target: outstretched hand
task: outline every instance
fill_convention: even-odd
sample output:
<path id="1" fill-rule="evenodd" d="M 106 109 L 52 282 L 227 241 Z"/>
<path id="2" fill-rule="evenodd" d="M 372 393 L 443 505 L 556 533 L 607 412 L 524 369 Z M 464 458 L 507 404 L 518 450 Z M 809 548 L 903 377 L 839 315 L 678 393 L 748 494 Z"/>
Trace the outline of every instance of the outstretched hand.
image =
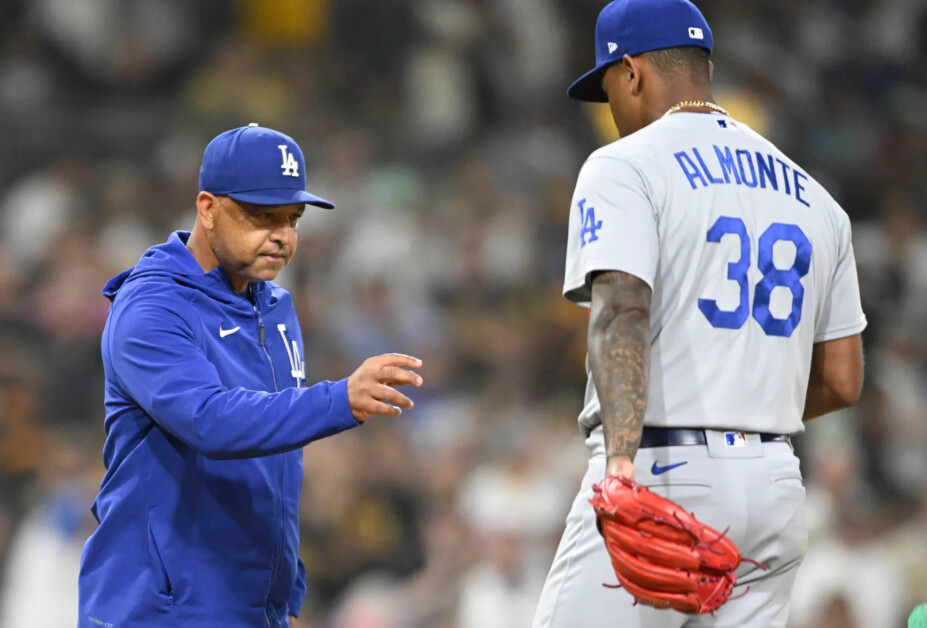
<path id="1" fill-rule="evenodd" d="M 347 387 L 349 405 L 355 419 L 362 422 L 374 415 L 399 416 L 403 409 L 412 409 L 413 401 L 393 387 L 406 385 L 421 386 L 423 381 L 420 375 L 407 369 L 422 367 L 422 360 L 406 355 L 393 353 L 376 356 L 368 359 L 348 378 Z"/>

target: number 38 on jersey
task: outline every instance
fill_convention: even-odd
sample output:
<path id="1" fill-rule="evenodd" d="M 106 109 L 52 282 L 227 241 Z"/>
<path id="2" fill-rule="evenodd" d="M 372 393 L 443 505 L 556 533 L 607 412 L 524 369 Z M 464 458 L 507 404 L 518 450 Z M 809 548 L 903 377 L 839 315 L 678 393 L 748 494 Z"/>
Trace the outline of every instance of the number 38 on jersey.
<path id="1" fill-rule="evenodd" d="M 801 280 L 809 272 L 812 254 L 812 246 L 805 234 L 796 224 L 772 223 L 758 239 L 757 266 L 762 278 L 753 287 L 752 316 L 768 336 L 790 337 L 801 320 L 804 290 Z M 728 263 L 726 279 L 738 283 L 740 290 L 739 306 L 732 310 L 722 310 L 715 299 L 703 298 L 698 299 L 698 308 L 714 328 L 741 329 L 751 314 L 748 272 L 751 264 L 751 241 L 744 222 L 741 218 L 721 216 L 707 232 L 707 242 L 720 243 L 723 236 L 730 234 L 738 238 L 740 243 L 740 256 L 737 261 Z M 770 311 L 770 300 L 775 289 L 780 287 L 791 292 L 791 310 L 787 317 L 779 318 Z M 795 247 L 795 256 L 790 268 L 778 268 L 774 262 L 774 248 L 777 242 L 792 242 Z"/>

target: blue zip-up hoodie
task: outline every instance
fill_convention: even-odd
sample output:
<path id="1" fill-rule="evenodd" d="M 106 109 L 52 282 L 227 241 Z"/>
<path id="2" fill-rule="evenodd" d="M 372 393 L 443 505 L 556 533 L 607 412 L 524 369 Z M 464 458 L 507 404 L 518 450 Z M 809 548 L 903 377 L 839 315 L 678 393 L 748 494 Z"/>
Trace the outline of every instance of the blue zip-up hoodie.
<path id="1" fill-rule="evenodd" d="M 79 579 L 79 628 L 210 627 L 276 627 L 289 625 L 287 615 L 297 613 L 305 597 L 305 571 L 298 557 L 298 506 L 303 470 L 301 448 L 309 442 L 358 425 L 348 405 L 346 380 L 304 388 L 301 333 L 290 293 L 271 282 L 252 283 L 244 294 L 236 294 L 221 267 L 205 274 L 186 246 L 189 233 L 177 232 L 165 243 L 148 249 L 136 267 L 109 280 L 103 293 L 113 301 L 101 342 L 105 374 L 106 440 L 103 454 L 107 471 L 92 510 L 100 525 L 84 546 Z"/>

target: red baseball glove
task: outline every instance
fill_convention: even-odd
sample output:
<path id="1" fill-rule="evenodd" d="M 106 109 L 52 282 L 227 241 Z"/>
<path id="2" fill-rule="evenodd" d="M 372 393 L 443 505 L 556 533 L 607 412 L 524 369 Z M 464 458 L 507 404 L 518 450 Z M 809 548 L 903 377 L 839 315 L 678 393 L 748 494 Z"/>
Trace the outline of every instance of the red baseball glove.
<path id="1" fill-rule="evenodd" d="M 679 612 L 693 614 L 712 613 L 727 601 L 736 582 L 735 571 L 742 559 L 738 547 L 722 533 L 702 523 L 675 503 L 624 477 L 609 476 L 593 487 L 594 495 L 590 501 L 596 512 L 599 526 L 620 584 L 640 603 L 659 608 L 671 608 Z"/>

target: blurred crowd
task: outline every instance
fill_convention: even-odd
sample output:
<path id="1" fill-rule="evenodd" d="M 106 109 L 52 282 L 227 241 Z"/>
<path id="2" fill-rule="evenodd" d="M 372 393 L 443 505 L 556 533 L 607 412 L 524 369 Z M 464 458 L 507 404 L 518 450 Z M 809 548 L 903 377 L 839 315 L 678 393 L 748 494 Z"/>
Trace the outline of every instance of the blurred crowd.
<path id="1" fill-rule="evenodd" d="M 527 626 L 587 458 L 575 421 L 584 387 L 585 312 L 560 298 L 570 194 L 584 156 L 613 137 L 604 109 L 567 100 L 567 83 L 593 63 L 592 35 L 603 0 L 10 0 L 0 3 L 0 393 L 0 627 L 72 628 L 76 620 L 76 577 L 82 543 L 96 525 L 88 510 L 102 476 L 103 406 L 99 341 L 108 303 L 100 294 L 102 284 L 176 229 L 192 227 L 199 163 L 207 141 L 223 130 L 255 122 L 291 134 L 305 150 L 310 189 L 338 204 L 334 213 L 310 209 L 300 224 L 300 250 L 279 280 L 293 292 L 305 331 L 307 380 L 341 379 L 369 355 L 396 350 L 423 358 L 426 386 L 414 394 L 416 408 L 397 420 L 382 420 L 306 447 L 301 539 L 310 592 L 299 625 L 320 628 L 516 628 Z M 867 327 L 867 383 L 858 408 L 816 420 L 795 443 L 808 482 L 810 546 L 793 595 L 793 628 L 877 628 L 898 626 L 927 594 L 927 155 L 927 0 L 697 0 L 714 30 L 716 97 L 738 118 L 766 135 L 827 187 L 852 217 Z"/>

